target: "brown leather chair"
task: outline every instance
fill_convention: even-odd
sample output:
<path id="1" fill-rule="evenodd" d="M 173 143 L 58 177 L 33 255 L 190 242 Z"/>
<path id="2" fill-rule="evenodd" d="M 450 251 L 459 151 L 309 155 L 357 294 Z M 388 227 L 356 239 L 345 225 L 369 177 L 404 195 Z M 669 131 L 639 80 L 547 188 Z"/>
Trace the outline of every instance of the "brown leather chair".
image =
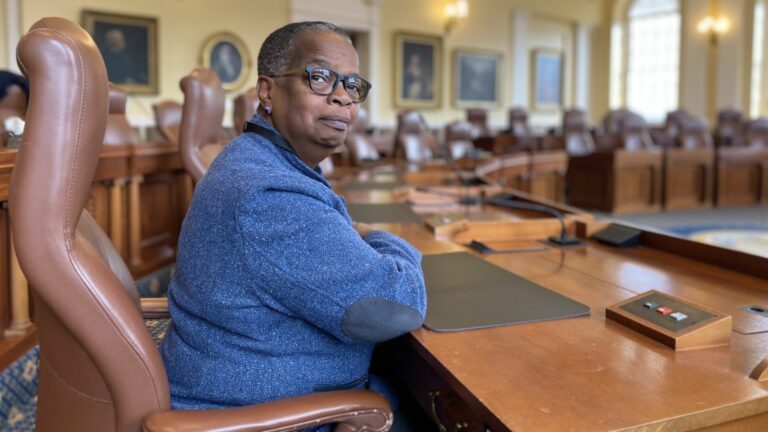
<path id="1" fill-rule="evenodd" d="M 259 105 L 258 89 L 256 87 L 252 87 L 241 94 L 234 100 L 233 115 L 233 123 L 235 131 L 238 135 L 242 133 L 245 122 L 250 121 L 253 115 L 257 113 Z"/>
<path id="2" fill-rule="evenodd" d="M 218 76 L 213 70 L 204 68 L 197 68 L 189 75 L 183 78 L 180 82 L 181 89 L 184 94 L 184 101 L 178 139 L 180 156 L 185 169 L 195 182 L 200 181 L 207 171 L 211 163 L 224 147 L 225 143 L 220 138 L 220 131 L 225 109 L 225 97 L 223 88 Z"/>
<path id="3" fill-rule="evenodd" d="M 472 124 L 466 121 L 454 121 L 445 126 L 445 137 L 446 149 L 451 152 L 451 157 L 454 159 L 458 159 L 470 156 L 472 155 L 475 149 L 472 141 L 473 133 L 473 128 Z"/>
<path id="4" fill-rule="evenodd" d="M 467 110 L 467 120 L 471 125 L 471 136 L 472 140 L 484 137 L 489 137 L 492 135 L 488 126 L 487 117 L 487 110 L 482 108 L 471 108 Z"/>
<path id="5" fill-rule="evenodd" d="M 373 144 L 372 138 L 368 133 L 369 122 L 367 111 L 361 107 L 358 111 L 358 115 L 347 136 L 345 142 L 346 147 L 354 164 L 358 165 L 362 163 L 377 161 L 380 159 L 379 152 Z"/>
<path id="6" fill-rule="evenodd" d="M 714 138 L 715 144 L 718 148 L 723 147 L 738 147 L 743 145 L 743 118 L 742 111 L 738 109 L 729 108 L 718 111 L 716 127 L 714 133 Z"/>
<path id="7" fill-rule="evenodd" d="M 575 109 L 565 110 L 563 117 L 563 138 L 565 151 L 570 155 L 584 155 L 589 154 L 595 151 L 596 147 L 595 143 L 590 132 L 586 114 L 583 110 Z"/>
<path id="8" fill-rule="evenodd" d="M 747 123 L 744 129 L 744 142 L 747 147 L 759 149 L 768 149 L 768 118 L 760 118 L 758 119 L 752 120 Z"/>
<path id="9" fill-rule="evenodd" d="M 523 108 L 516 107 L 509 110 L 508 114 L 509 124 L 509 128 L 494 138 L 493 153 L 498 154 L 511 153 L 528 150 L 537 150 L 539 146 L 538 140 L 531 131 L 528 122 L 528 112 Z"/>
<path id="10" fill-rule="evenodd" d="M 372 392 L 348 391 L 310 395 L 253 406 L 219 410 L 171 411 L 168 383 L 162 360 L 137 306 L 136 289 L 131 280 L 122 280 L 91 234 L 100 234 L 97 224 L 89 224 L 97 231 L 89 233 L 75 228 L 91 218 L 82 214 L 99 158 L 108 114 L 108 87 L 105 66 L 92 38 L 73 22 L 58 18 L 45 18 L 34 24 L 18 45 L 17 58 L 32 87 L 23 146 L 19 152 L 10 189 L 10 215 L 18 260 L 32 288 L 35 305 L 35 319 L 40 345 L 39 387 L 36 431 L 190 431 L 219 430 L 288 431 L 340 421 L 339 430 L 388 430 L 392 420 L 387 401 Z"/>
<path id="11" fill-rule="evenodd" d="M 689 117 L 680 121 L 678 128 L 678 140 L 680 148 L 688 150 L 693 149 L 710 148 L 714 147 L 713 139 L 709 132 L 709 127 L 706 120 L 693 117 Z"/>
<path id="12" fill-rule="evenodd" d="M 437 138 L 428 128 L 420 112 L 415 110 L 410 110 L 402 112 L 398 116 L 398 121 L 396 137 L 396 148 L 395 153 L 397 157 L 405 158 L 409 162 L 414 162 L 418 163 L 425 162 L 432 160 L 437 146 Z"/>
<path id="13" fill-rule="evenodd" d="M 687 120 L 691 118 L 691 115 L 683 108 L 667 113 L 664 126 L 664 131 L 667 138 L 673 141 L 671 147 L 676 142 L 680 134 L 683 123 Z"/>
<path id="14" fill-rule="evenodd" d="M 175 101 L 169 100 L 164 100 L 153 105 L 153 110 L 155 114 L 156 127 L 166 141 L 174 144 L 178 144 L 179 136 L 179 130 L 181 122 L 183 108 L 181 104 Z"/>
<path id="15" fill-rule="evenodd" d="M 647 150 L 655 149 L 656 147 L 653 142 L 649 133 L 647 125 L 645 121 L 640 115 L 633 113 L 629 113 L 624 115 L 621 121 L 620 144 L 623 149 L 628 151 Z"/>
<path id="16" fill-rule="evenodd" d="M 141 142 L 138 132 L 128 123 L 125 111 L 127 99 L 127 95 L 125 91 L 115 85 L 109 84 L 109 113 L 107 119 L 105 136 L 103 141 L 104 145 L 121 145 L 136 144 Z"/>

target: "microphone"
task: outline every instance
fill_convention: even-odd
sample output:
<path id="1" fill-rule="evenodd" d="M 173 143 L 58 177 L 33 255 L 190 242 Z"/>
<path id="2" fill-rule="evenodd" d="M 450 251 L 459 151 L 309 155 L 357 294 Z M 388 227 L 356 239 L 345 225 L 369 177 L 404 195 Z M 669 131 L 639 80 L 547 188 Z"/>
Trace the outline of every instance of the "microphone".
<path id="1" fill-rule="evenodd" d="M 555 217 L 559 220 L 561 227 L 561 232 L 559 236 L 550 236 L 546 242 L 552 245 L 560 247 L 565 246 L 574 246 L 581 245 L 583 242 L 576 238 L 567 236 L 563 213 L 553 208 L 543 205 L 518 201 L 516 196 L 503 192 L 485 200 L 486 203 L 503 207 L 535 211 L 546 213 Z"/>
<path id="2" fill-rule="evenodd" d="M 479 185 L 484 185 L 485 183 L 483 180 L 476 176 L 471 177 L 469 178 L 465 177 L 463 170 L 459 167 L 457 162 L 454 158 L 449 145 L 446 145 L 444 149 L 445 153 L 445 158 L 452 170 L 456 175 L 458 180 L 463 187 L 464 185 L 463 195 L 457 202 L 461 205 L 474 205 L 482 203 L 482 198 L 469 195 L 468 190 L 468 186 Z"/>

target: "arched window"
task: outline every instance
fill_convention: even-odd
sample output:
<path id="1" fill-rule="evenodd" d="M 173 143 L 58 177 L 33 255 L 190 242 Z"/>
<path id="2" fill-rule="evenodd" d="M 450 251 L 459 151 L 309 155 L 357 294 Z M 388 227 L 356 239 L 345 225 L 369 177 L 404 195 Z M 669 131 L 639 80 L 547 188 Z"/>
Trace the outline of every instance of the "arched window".
<path id="1" fill-rule="evenodd" d="M 650 122 L 659 122 L 663 120 L 667 112 L 677 109 L 679 101 L 680 19 L 679 0 L 638 0 L 632 3 L 628 11 L 628 27 L 626 93 L 626 104 L 628 108 L 640 114 Z"/>

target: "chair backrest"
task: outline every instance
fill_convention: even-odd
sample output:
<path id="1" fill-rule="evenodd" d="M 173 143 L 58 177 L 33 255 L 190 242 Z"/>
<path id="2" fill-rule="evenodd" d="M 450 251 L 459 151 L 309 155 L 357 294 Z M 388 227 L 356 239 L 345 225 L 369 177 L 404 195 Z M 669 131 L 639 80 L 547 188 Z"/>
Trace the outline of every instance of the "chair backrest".
<path id="1" fill-rule="evenodd" d="M 180 127 L 182 114 L 182 104 L 171 100 L 163 100 L 153 105 L 153 109 L 155 116 L 156 126 L 166 140 L 171 143 L 178 144 Z M 219 126 L 217 130 L 221 127 Z"/>
<path id="2" fill-rule="evenodd" d="M 358 111 L 358 115 L 346 137 L 345 144 L 351 155 L 355 163 L 359 163 L 367 161 L 375 161 L 379 160 L 379 153 L 371 142 L 370 137 L 367 132 L 369 127 L 368 114 L 364 108 L 360 107 Z"/>
<path id="3" fill-rule="evenodd" d="M 629 110 L 622 108 L 620 109 L 612 110 L 607 113 L 604 117 L 602 123 L 604 133 L 609 134 L 615 135 L 620 134 L 622 127 L 622 122 L 624 117 L 629 114 L 633 114 Z"/>
<path id="4" fill-rule="evenodd" d="M 527 137 L 532 135 L 528 122 L 528 114 L 527 109 L 516 107 L 510 109 L 508 113 L 509 121 L 509 132 L 516 137 Z"/>
<path id="5" fill-rule="evenodd" d="M 483 108 L 471 108 L 467 110 L 467 120 L 471 125 L 472 139 L 491 136 L 490 130 L 488 126 L 487 115 L 487 110 Z"/>
<path id="6" fill-rule="evenodd" d="M 27 105 L 27 97 L 19 85 L 12 85 L 7 87 L 5 96 L 0 101 L 0 145 L 5 145 L 6 133 L 4 125 L 5 119 L 9 117 L 16 117 L 24 119 Z"/>
<path id="7" fill-rule="evenodd" d="M 564 112 L 563 119 L 563 137 L 565 149 L 568 154 L 575 155 L 585 155 L 594 152 L 596 148 L 594 140 L 590 132 L 586 114 L 583 110 L 575 109 L 569 109 Z"/>
<path id="8" fill-rule="evenodd" d="M 222 149 L 224 144 L 221 140 L 220 131 L 225 109 L 225 100 L 224 91 L 218 75 L 213 70 L 205 68 L 198 68 L 180 81 L 180 86 L 184 95 L 183 111 L 179 133 L 179 149 L 183 165 L 188 174 L 197 182 L 204 176 L 212 162 Z"/>
<path id="9" fill-rule="evenodd" d="M 169 409 L 169 391 L 164 365 L 133 299 L 87 237 L 77 230 L 98 161 L 106 125 L 108 108 L 108 87 L 105 67 L 95 43 L 85 31 L 72 22 L 58 18 L 44 18 L 33 25 L 18 45 L 17 56 L 21 68 L 29 79 L 32 89 L 23 144 L 19 152 L 10 187 L 10 213 L 18 260 L 32 287 L 41 352 L 39 378 L 37 431 L 71 430 L 84 431 L 140 431 L 143 418 L 153 412 Z"/>
<path id="10" fill-rule="evenodd" d="M 434 135 L 428 128 L 420 112 L 415 110 L 410 110 L 402 112 L 398 116 L 398 123 L 396 137 L 396 152 L 404 152 L 404 158 L 410 162 L 424 162 L 432 159 L 437 146 L 437 139 Z"/>
<path id="11" fill-rule="evenodd" d="M 689 117 L 681 122 L 679 126 L 679 136 L 678 140 L 681 148 L 686 149 L 711 148 L 714 146 L 712 138 L 709 131 L 709 127 L 707 121 L 701 118 Z"/>
<path id="12" fill-rule="evenodd" d="M 717 117 L 717 122 L 714 134 L 718 146 L 739 146 L 743 144 L 742 135 L 744 125 L 742 111 L 738 109 L 730 108 L 719 110 Z"/>
<path id="13" fill-rule="evenodd" d="M 683 122 L 691 118 L 691 115 L 684 109 L 680 108 L 680 109 L 674 111 L 668 112 L 665 121 L 664 128 L 664 132 L 668 138 L 674 139 L 672 140 L 678 139 Z"/>
<path id="14" fill-rule="evenodd" d="M 764 149 L 768 148 L 768 118 L 758 118 L 748 122 L 745 128 L 745 143 L 747 147 L 758 148 Z"/>
<path id="15" fill-rule="evenodd" d="M 631 151 L 646 150 L 655 148 L 647 127 L 645 120 L 639 115 L 634 113 L 628 113 L 622 117 L 621 126 L 621 147 L 625 150 Z"/>
<path id="16" fill-rule="evenodd" d="M 109 112 L 106 125 L 106 130 L 103 143 L 106 145 L 123 145 L 139 143 L 141 140 L 137 131 L 128 122 L 125 112 L 127 97 L 126 92 L 117 86 L 110 84 L 109 89 Z"/>
<path id="17" fill-rule="evenodd" d="M 234 100 L 233 115 L 233 123 L 235 131 L 238 135 L 242 133 L 245 122 L 250 120 L 253 116 L 258 111 L 259 103 L 258 91 L 257 87 L 252 87 L 241 94 Z"/>
<path id="18" fill-rule="evenodd" d="M 475 148 L 473 144 L 473 127 L 468 121 L 455 121 L 448 124 L 445 129 L 446 144 L 448 151 L 450 151 L 453 159 L 459 159 L 468 156 L 473 152 Z"/>

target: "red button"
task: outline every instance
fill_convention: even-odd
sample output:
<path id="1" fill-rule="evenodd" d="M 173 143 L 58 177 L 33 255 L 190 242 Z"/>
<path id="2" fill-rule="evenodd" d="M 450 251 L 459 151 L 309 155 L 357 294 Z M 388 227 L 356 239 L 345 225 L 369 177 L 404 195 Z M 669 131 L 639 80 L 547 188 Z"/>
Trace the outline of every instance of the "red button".
<path id="1" fill-rule="evenodd" d="M 663 306 L 656 309 L 657 312 L 663 315 L 667 315 L 674 311 L 670 308 L 665 306 Z"/>

